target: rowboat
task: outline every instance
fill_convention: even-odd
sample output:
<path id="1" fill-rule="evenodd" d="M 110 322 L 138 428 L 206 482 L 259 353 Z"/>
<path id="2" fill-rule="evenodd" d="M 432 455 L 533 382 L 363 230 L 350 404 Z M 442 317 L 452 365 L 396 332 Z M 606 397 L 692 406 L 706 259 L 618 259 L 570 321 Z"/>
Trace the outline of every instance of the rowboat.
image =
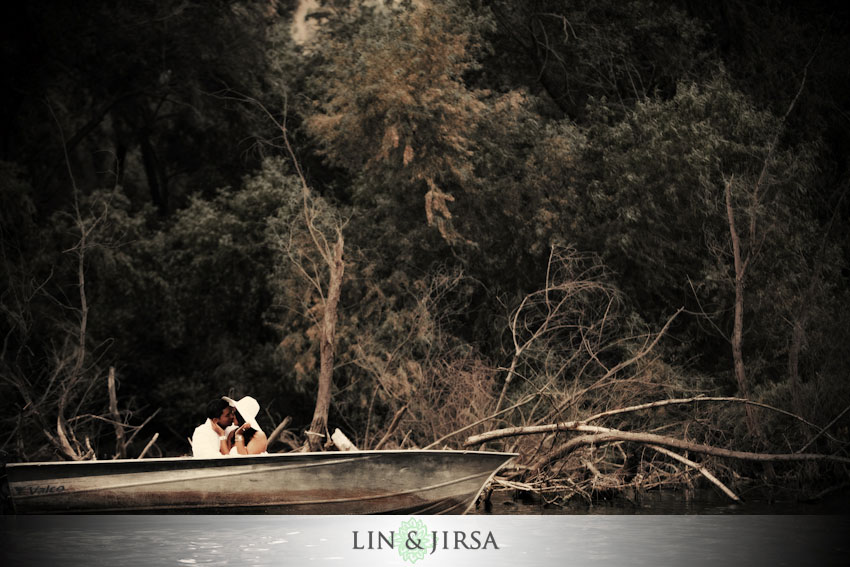
<path id="1" fill-rule="evenodd" d="M 472 507 L 484 486 L 516 454 L 477 451 L 422 450 L 289 453 L 203 459 L 188 457 L 67 462 L 7 463 L 6 473 L 14 511 L 20 514 L 80 513 L 157 513 L 408 514 L 465 513 Z"/>

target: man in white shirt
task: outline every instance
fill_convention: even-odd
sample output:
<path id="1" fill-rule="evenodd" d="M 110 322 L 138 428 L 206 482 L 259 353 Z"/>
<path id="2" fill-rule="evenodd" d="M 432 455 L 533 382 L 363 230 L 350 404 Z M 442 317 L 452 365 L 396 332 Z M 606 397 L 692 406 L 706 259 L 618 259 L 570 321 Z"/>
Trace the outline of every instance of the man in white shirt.
<path id="1" fill-rule="evenodd" d="M 207 420 L 195 429 L 191 442 L 194 457 L 201 458 L 214 458 L 228 455 L 230 450 L 228 439 L 225 429 L 233 423 L 234 415 L 234 410 L 230 403 L 221 399 L 208 402 L 206 410 Z"/>

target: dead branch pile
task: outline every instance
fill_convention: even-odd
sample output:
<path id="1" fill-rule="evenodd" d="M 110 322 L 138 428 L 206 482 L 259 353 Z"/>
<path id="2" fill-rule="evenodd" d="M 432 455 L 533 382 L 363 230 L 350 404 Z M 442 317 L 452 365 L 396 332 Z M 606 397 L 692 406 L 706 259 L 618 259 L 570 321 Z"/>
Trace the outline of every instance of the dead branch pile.
<path id="1" fill-rule="evenodd" d="M 544 288 L 525 297 L 508 319 L 513 350 L 494 409 L 489 415 L 438 439 L 438 443 L 463 432 L 468 436 L 462 446 L 505 450 L 520 453 L 515 466 L 498 476 L 495 487 L 567 498 L 574 496 L 589 499 L 596 495 L 639 491 L 666 486 L 689 487 L 703 480 L 737 501 L 736 486 L 747 480 L 745 462 L 762 464 L 765 477 L 777 474 L 772 464 L 807 463 L 828 467 L 839 477 L 850 477 L 850 456 L 846 451 L 847 443 L 829 434 L 840 415 L 823 427 L 788 411 L 743 397 L 715 396 L 698 376 L 690 377 L 664 362 L 659 344 L 683 309 L 676 311 L 657 332 L 644 331 L 620 317 L 618 294 L 604 284 L 604 270 L 591 259 L 553 248 Z M 782 443 L 764 434 L 768 414 L 783 422 Z M 818 438 L 829 452 L 815 452 L 808 450 Z M 786 473 L 791 480 L 801 481 L 794 471 Z"/>
<path id="2" fill-rule="evenodd" d="M 508 472 L 498 482 L 499 486 L 535 492 L 566 492 L 588 498 L 592 492 L 613 491 L 620 492 L 628 486 L 644 489 L 670 484 L 679 485 L 685 471 L 668 462 L 661 467 L 654 461 L 640 458 L 640 473 L 633 459 L 623 448 L 625 442 L 638 445 L 642 454 L 648 448 L 702 475 L 731 499 L 738 501 L 738 496 L 703 465 L 688 458 L 688 453 L 733 459 L 766 462 L 828 461 L 845 465 L 850 464 L 850 458 L 838 455 L 802 452 L 808 444 L 797 451 L 788 453 L 771 453 L 733 450 L 670 436 L 647 432 L 624 431 L 590 424 L 603 418 L 665 406 L 711 402 L 727 402 L 751 405 L 786 414 L 784 410 L 738 398 L 718 397 L 694 397 L 686 399 L 670 399 L 602 412 L 584 419 L 536 426 L 507 427 L 468 437 L 463 446 L 473 447 L 489 441 L 513 437 L 552 434 L 559 432 L 573 432 L 580 433 L 561 443 L 542 443 L 549 447 L 535 455 L 522 455 L 528 464 Z M 576 471 L 582 471 L 583 482 L 574 481 Z M 790 415 L 801 422 L 814 428 L 814 425 L 799 417 Z M 510 479 L 523 478 L 522 482 Z"/>

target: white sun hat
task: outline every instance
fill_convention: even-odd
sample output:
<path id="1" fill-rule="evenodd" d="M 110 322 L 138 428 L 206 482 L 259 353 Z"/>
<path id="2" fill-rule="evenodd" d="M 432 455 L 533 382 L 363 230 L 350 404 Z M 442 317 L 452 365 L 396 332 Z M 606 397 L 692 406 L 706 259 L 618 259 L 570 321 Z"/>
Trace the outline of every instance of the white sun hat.
<path id="1" fill-rule="evenodd" d="M 223 395 L 222 399 L 227 402 L 238 411 L 245 420 L 250 424 L 252 428 L 258 431 L 263 431 L 256 420 L 256 418 L 260 408 L 259 403 L 252 397 L 246 396 L 237 401 Z"/>

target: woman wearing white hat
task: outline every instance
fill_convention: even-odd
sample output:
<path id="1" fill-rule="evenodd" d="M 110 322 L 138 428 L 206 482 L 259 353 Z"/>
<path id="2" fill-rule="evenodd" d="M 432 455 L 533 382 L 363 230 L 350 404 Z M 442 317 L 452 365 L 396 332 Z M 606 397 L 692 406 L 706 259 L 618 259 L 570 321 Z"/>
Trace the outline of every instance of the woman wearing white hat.
<path id="1" fill-rule="evenodd" d="M 235 410 L 234 424 L 240 426 L 232 432 L 233 437 L 231 441 L 231 455 L 251 455 L 265 453 L 267 445 L 267 438 L 256 420 L 260 407 L 257 401 L 253 397 L 247 396 L 237 401 L 227 397 L 223 397 Z"/>

